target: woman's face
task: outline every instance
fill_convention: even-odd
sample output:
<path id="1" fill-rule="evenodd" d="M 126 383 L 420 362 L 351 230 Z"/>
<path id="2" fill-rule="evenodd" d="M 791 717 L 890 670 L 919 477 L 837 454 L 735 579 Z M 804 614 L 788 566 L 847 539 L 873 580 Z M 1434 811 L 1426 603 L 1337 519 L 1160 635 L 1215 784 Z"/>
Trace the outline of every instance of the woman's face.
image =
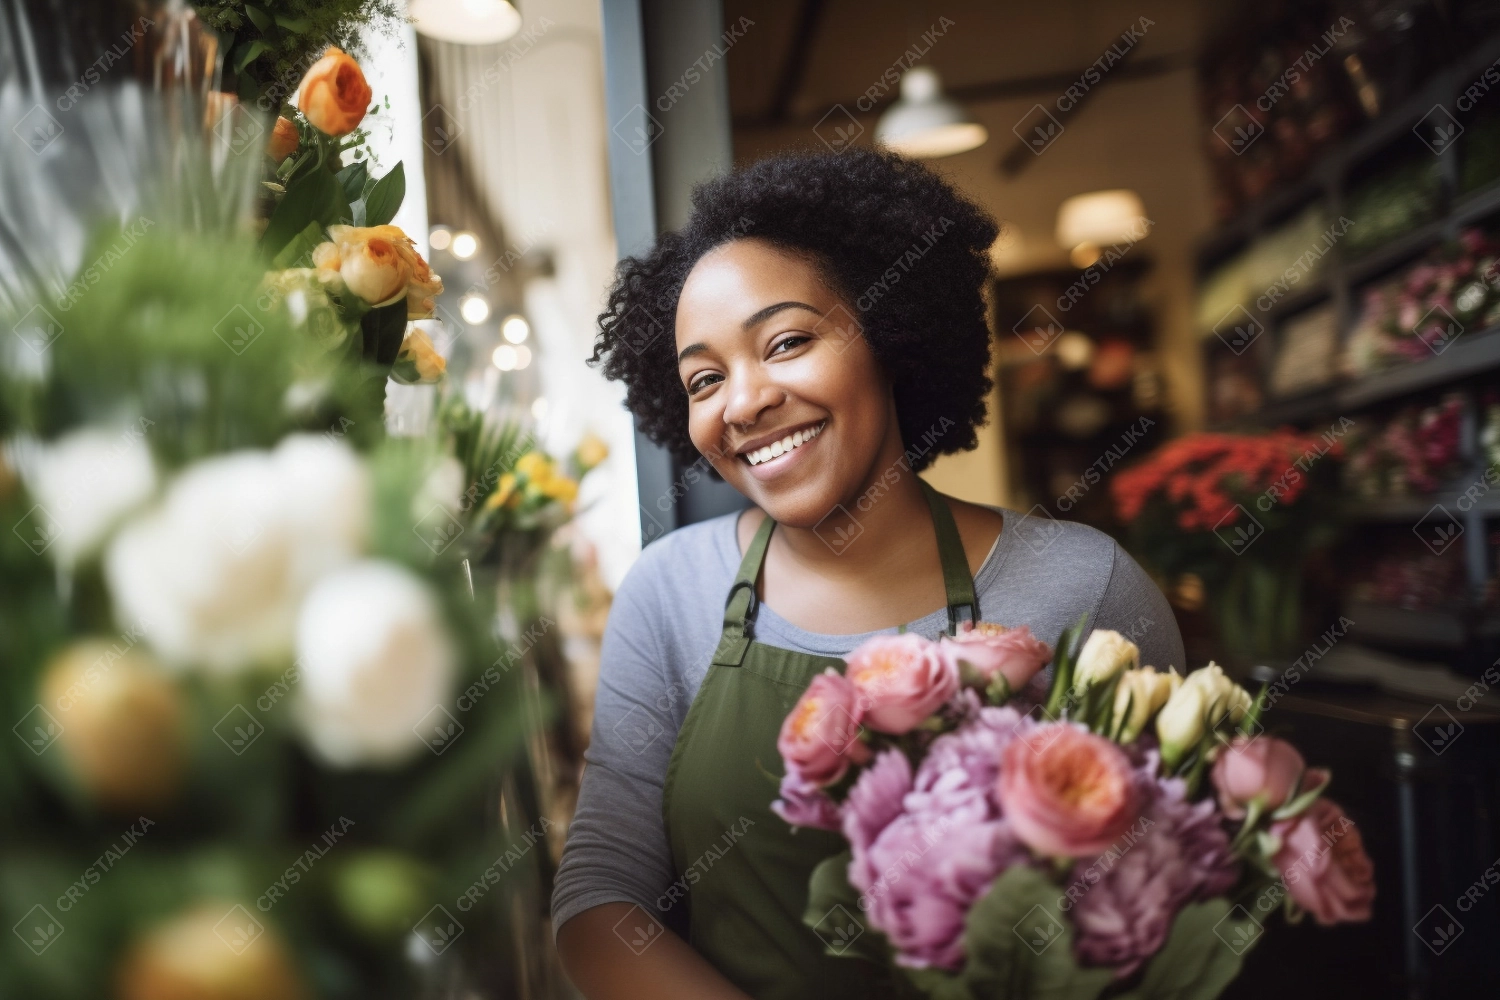
<path id="1" fill-rule="evenodd" d="M 692 441 L 722 477 L 783 525 L 810 527 L 865 488 L 879 462 L 892 460 L 903 451 L 891 388 L 858 328 L 851 310 L 827 287 L 809 261 L 758 239 L 738 239 L 707 253 L 688 275 L 677 306 L 675 336 L 679 374 L 689 400 L 689 430 Z"/>

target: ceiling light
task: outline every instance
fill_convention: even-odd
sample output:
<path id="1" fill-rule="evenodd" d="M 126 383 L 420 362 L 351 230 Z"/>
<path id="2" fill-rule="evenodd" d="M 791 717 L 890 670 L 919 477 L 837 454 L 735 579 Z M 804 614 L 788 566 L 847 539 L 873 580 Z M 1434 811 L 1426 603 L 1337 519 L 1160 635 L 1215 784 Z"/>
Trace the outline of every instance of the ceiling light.
<path id="1" fill-rule="evenodd" d="M 1069 253 L 1070 261 L 1076 268 L 1085 269 L 1090 267 L 1099 260 L 1102 255 L 1102 251 L 1096 244 L 1085 242 L 1077 245 Z"/>
<path id="2" fill-rule="evenodd" d="M 460 260 L 467 260 L 471 258 L 479 251 L 479 241 L 474 234 L 464 231 L 452 235 L 450 250 L 453 256 Z"/>
<path id="3" fill-rule="evenodd" d="M 450 230 L 445 227 L 435 227 L 430 231 L 429 238 L 429 243 L 432 249 L 437 250 L 444 250 L 448 248 L 452 239 L 452 234 Z"/>
<path id="4" fill-rule="evenodd" d="M 464 321 L 471 326 L 483 323 L 490 316 L 490 306 L 484 298 L 478 295 L 467 295 L 460 302 L 460 313 Z"/>
<path id="5" fill-rule="evenodd" d="M 1059 245 L 1072 251 L 1084 244 L 1092 244 L 1097 254 L 1097 248 L 1132 243 L 1143 238 L 1152 224 L 1146 219 L 1143 203 L 1135 192 L 1123 189 L 1093 192 L 1068 198 L 1059 208 L 1056 235 Z"/>
<path id="6" fill-rule="evenodd" d="M 525 318 L 517 314 L 513 314 L 505 319 L 501 328 L 504 339 L 512 344 L 521 344 L 526 341 L 530 331 L 529 324 Z"/>
<path id="7" fill-rule="evenodd" d="M 548 411 L 548 400 L 544 397 L 539 397 L 532 402 L 531 411 L 534 418 L 538 421 L 545 421 Z"/>
<path id="8" fill-rule="evenodd" d="M 518 353 L 518 348 L 509 344 L 502 344 L 494 350 L 492 357 L 493 365 L 502 371 L 511 371 L 517 367 Z"/>
<path id="9" fill-rule="evenodd" d="M 517 370 L 526 368 L 530 363 L 532 359 L 532 353 L 530 349 L 523 345 L 519 345 L 514 348 L 516 355 L 515 367 Z"/>
<path id="10" fill-rule="evenodd" d="M 943 95 L 939 75 L 931 67 L 919 66 L 906 71 L 901 80 L 899 100 L 882 115 L 876 127 L 875 137 L 877 142 L 898 153 L 919 158 L 935 158 L 972 150 L 987 141 L 987 130 L 972 119 L 962 106 Z"/>
<path id="11" fill-rule="evenodd" d="M 1064 368 L 1070 370 L 1080 370 L 1088 367 L 1093 358 L 1095 347 L 1094 343 L 1086 334 L 1071 330 L 1063 333 L 1056 342 L 1055 349 L 1059 361 Z"/>
<path id="12" fill-rule="evenodd" d="M 502 42 L 514 36 L 521 27 L 521 16 L 514 6 L 505 0 L 409 0 L 408 11 L 417 31 L 432 38 L 453 43 L 476 45 Z"/>

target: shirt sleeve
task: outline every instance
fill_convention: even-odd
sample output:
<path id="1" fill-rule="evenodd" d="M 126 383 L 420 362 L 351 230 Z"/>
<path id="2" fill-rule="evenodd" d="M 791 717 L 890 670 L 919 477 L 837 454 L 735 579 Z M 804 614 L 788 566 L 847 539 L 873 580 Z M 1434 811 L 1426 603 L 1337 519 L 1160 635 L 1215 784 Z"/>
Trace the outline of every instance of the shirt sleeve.
<path id="1" fill-rule="evenodd" d="M 611 902 L 633 902 L 655 914 L 657 900 L 672 880 L 670 854 L 662 811 L 662 790 L 686 695 L 682 684 L 669 681 L 661 640 L 660 597 L 651 580 L 655 560 L 642 557 L 615 594 L 601 649 L 601 667 L 589 748 L 578 801 L 552 891 L 553 932 L 582 911 Z"/>
<path id="2" fill-rule="evenodd" d="M 1188 672 L 1181 633 L 1170 604 L 1152 579 L 1126 551 L 1113 542 L 1113 560 L 1110 576 L 1091 621 L 1094 627 L 1116 630 L 1138 645 L 1142 666 L 1153 666 L 1161 671 L 1174 666 L 1180 674 Z"/>

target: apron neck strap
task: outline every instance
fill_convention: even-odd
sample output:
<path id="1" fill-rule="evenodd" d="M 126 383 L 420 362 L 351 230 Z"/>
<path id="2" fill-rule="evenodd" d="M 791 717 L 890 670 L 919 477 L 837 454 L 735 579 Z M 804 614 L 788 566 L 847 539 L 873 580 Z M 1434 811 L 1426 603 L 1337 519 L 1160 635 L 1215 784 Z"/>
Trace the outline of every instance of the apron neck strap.
<path id="1" fill-rule="evenodd" d="M 977 623 L 979 610 L 972 577 L 968 568 L 968 562 L 957 527 L 947 503 L 938 492 L 919 476 L 918 481 L 929 504 L 935 529 L 943 574 L 949 623 L 948 634 L 956 634 L 961 617 L 961 609 L 967 609 L 968 621 Z"/>
<path id="2" fill-rule="evenodd" d="M 756 586 L 775 523 L 768 515 L 763 520 L 746 550 L 727 599 L 721 636 L 712 663 L 725 666 L 739 666 L 750 644 L 758 605 Z M 948 618 L 948 634 L 955 634 L 966 609 L 968 621 L 978 622 L 978 606 L 973 582 L 960 536 L 948 505 L 937 491 L 919 477 L 918 481 L 929 506 L 936 534 L 944 581 Z"/>
<path id="3" fill-rule="evenodd" d="M 721 637 L 712 662 L 724 666 L 739 666 L 752 640 L 753 625 L 758 603 L 756 592 L 757 582 L 775 522 L 766 515 L 747 548 L 727 599 Z"/>

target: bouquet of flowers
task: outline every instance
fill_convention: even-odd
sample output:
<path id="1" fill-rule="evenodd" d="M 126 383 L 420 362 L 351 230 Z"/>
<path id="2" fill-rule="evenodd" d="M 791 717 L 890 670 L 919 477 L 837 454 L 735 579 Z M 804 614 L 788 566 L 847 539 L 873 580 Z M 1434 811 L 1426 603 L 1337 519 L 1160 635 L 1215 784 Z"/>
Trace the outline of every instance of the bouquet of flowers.
<path id="1" fill-rule="evenodd" d="M 1321 924 L 1368 920 L 1374 893 L 1373 872 L 1358 831 L 1339 806 L 1321 795 L 1331 775 L 1306 764 L 1294 746 L 1260 731 L 1261 704 L 1211 663 L 1185 677 L 1140 666 L 1137 647 L 1114 631 L 1096 630 L 1082 643 L 1082 622 L 1061 636 L 1049 689 L 1041 691 L 1041 669 L 1053 653 L 1026 628 L 981 624 L 933 642 L 912 634 L 875 637 L 851 652 L 843 676 L 831 670 L 815 679 L 782 725 L 778 746 L 787 770 L 774 809 L 790 823 L 842 832 L 850 847 L 814 870 L 805 918 L 833 953 L 892 963 L 926 996 L 949 998 L 1097 997 L 1214 998 L 1231 981 L 1266 915 L 1280 905 L 1293 918 L 1307 911 Z"/>

